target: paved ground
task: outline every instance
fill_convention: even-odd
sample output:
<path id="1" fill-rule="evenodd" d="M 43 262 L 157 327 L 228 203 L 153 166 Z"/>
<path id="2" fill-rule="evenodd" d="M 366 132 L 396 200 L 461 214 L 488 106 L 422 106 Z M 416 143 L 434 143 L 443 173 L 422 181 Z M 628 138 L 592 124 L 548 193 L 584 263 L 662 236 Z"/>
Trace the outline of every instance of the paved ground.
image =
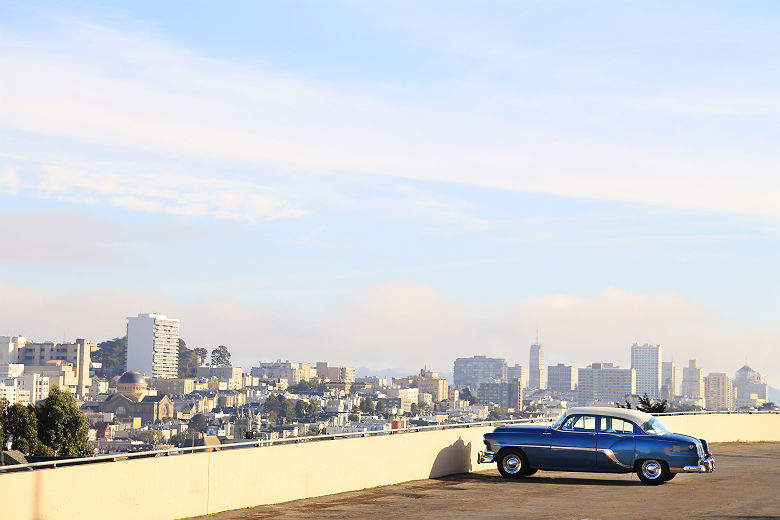
<path id="1" fill-rule="evenodd" d="M 532 477 L 518 480 L 503 479 L 494 468 L 487 471 L 408 483 L 217 514 L 205 518 L 212 520 L 308 519 L 423 518 L 469 519 L 474 518 L 548 518 L 564 519 L 709 518 L 752 520 L 780 519 L 780 443 L 726 443 L 710 445 L 716 461 L 716 472 L 704 475 L 684 474 L 661 486 L 645 486 L 633 475 L 614 475 L 554 472 L 540 472 Z"/>

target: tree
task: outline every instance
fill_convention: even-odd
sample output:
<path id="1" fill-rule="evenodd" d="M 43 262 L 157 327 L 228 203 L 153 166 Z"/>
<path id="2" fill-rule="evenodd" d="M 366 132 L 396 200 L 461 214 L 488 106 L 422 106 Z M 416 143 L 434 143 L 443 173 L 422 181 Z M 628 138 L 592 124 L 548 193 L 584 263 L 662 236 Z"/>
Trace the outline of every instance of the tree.
<path id="1" fill-rule="evenodd" d="M 777 410 L 777 406 L 774 402 L 770 401 L 768 401 L 759 406 L 758 410 L 765 411 Z"/>
<path id="2" fill-rule="evenodd" d="M 198 360 L 198 365 L 202 365 L 206 360 L 208 356 L 208 350 L 202 347 L 198 347 L 192 350 L 198 356 L 199 362 Z"/>
<path id="3" fill-rule="evenodd" d="M 89 424 L 86 416 L 78 407 L 74 397 L 70 392 L 61 390 L 55 385 L 50 390 L 49 396 L 37 407 L 38 435 L 39 441 L 53 450 L 56 455 L 77 457 L 90 456 L 95 453 L 88 441 Z"/>
<path id="4" fill-rule="evenodd" d="M 615 406 L 618 408 L 632 409 L 632 406 L 629 400 L 626 399 L 624 404 L 618 403 L 620 402 L 615 402 Z"/>
<path id="5" fill-rule="evenodd" d="M 148 444 L 160 444 L 163 439 L 163 435 L 161 431 L 157 430 L 144 430 L 135 434 L 135 439 Z"/>
<path id="6" fill-rule="evenodd" d="M 373 400 L 371 397 L 367 397 L 361 400 L 359 408 L 361 412 L 368 413 L 373 413 L 375 409 L 375 405 Z"/>
<path id="7" fill-rule="evenodd" d="M 647 392 L 643 396 L 639 396 L 637 406 L 637 410 L 648 413 L 662 413 L 666 411 L 667 405 L 667 401 L 658 402 L 648 397 Z"/>
<path id="8" fill-rule="evenodd" d="M 200 358 L 196 350 L 191 350 L 186 347 L 186 343 L 183 339 L 179 339 L 178 361 L 179 365 L 178 370 L 178 378 L 196 377 L 197 368 L 200 363 Z"/>
<path id="9" fill-rule="evenodd" d="M 199 413 L 195 415 L 190 419 L 189 428 L 201 433 L 205 433 L 208 429 L 208 422 L 205 416 Z"/>
<path id="10" fill-rule="evenodd" d="M 4 443 L 6 438 L 5 431 L 5 419 L 7 410 L 9 406 L 8 400 L 4 397 L 0 397 L 0 443 Z"/>
<path id="11" fill-rule="evenodd" d="M 501 416 L 505 414 L 506 412 L 507 411 L 502 408 L 498 407 L 490 411 L 490 412 L 487 417 L 488 422 L 489 421 L 493 421 L 500 420 Z"/>
<path id="12" fill-rule="evenodd" d="M 418 407 L 417 403 L 412 403 L 410 407 L 410 410 L 412 414 L 416 413 L 418 409 Z"/>
<path id="13" fill-rule="evenodd" d="M 470 405 L 474 404 L 476 401 L 476 399 L 471 392 L 469 388 L 464 388 L 460 390 L 460 399 L 468 401 Z"/>
<path id="14" fill-rule="evenodd" d="M 10 433 L 13 437 L 12 449 L 19 450 L 27 455 L 36 454 L 38 451 L 38 434 L 37 419 L 34 408 L 23 405 L 19 403 L 15 403 L 7 408 L 4 413 L 3 421 L 3 441 Z"/>
<path id="15" fill-rule="evenodd" d="M 386 413 L 386 410 L 385 403 L 381 400 L 377 402 L 376 407 L 375 409 L 377 413 L 384 414 Z"/>
<path id="16" fill-rule="evenodd" d="M 178 447 L 181 447 L 187 439 L 193 439 L 197 436 L 197 432 L 191 429 L 187 429 L 181 433 L 178 433 L 170 437 L 169 443 L 174 445 Z"/>
<path id="17" fill-rule="evenodd" d="M 231 366 L 230 361 L 230 353 L 225 345 L 221 345 L 211 351 L 211 366 L 217 366 L 224 367 Z"/>
<path id="18" fill-rule="evenodd" d="M 351 422 L 359 422 L 359 418 L 358 414 L 352 413 L 348 415 L 348 420 Z"/>
<path id="19" fill-rule="evenodd" d="M 96 350 L 91 356 L 92 361 L 102 363 L 102 371 L 105 376 L 110 377 L 123 373 L 126 366 L 126 350 L 127 342 L 126 337 L 122 337 L 102 342 L 98 344 L 99 350 Z"/>

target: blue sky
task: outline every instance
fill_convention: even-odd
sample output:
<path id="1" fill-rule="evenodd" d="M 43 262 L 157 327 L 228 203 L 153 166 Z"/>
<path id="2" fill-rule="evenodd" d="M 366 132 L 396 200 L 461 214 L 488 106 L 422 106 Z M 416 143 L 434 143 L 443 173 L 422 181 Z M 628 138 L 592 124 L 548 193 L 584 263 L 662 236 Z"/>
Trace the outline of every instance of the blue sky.
<path id="1" fill-rule="evenodd" d="M 699 358 L 704 370 L 734 372 L 745 360 L 777 382 L 780 296 L 780 154 L 778 6 L 774 3 L 500 2 L 319 3 L 105 2 L 4 2 L 0 4 L 0 237 L 0 285 L 7 297 L 0 307 L 0 333 L 56 340 L 82 336 L 97 341 L 122 334 L 125 316 L 155 310 L 182 319 L 182 334 L 191 346 L 229 345 L 240 363 L 280 358 L 330 361 L 377 368 L 429 365 L 446 373 L 455 357 L 484 353 L 525 364 L 538 321 L 550 363 L 627 362 L 631 342 L 662 343 L 667 359 Z"/>

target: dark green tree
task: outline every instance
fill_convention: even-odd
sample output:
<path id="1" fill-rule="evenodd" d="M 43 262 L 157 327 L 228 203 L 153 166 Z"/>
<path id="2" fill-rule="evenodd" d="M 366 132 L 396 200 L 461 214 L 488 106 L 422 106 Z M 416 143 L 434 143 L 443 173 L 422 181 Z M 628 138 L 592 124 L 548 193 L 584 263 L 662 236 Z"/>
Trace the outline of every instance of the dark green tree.
<path id="1" fill-rule="evenodd" d="M 8 400 L 4 397 L 0 397 L 0 443 L 4 443 L 6 438 L 5 431 L 5 418 L 7 410 L 9 406 Z"/>
<path id="2" fill-rule="evenodd" d="M 410 409 L 410 410 L 412 414 L 417 413 L 418 409 L 418 407 L 417 403 L 412 403 Z"/>
<path id="3" fill-rule="evenodd" d="M 376 407 L 375 409 L 377 413 L 384 414 L 386 413 L 386 407 L 384 402 L 380 400 L 380 401 L 377 402 Z"/>
<path id="4" fill-rule="evenodd" d="M 471 392 L 469 388 L 464 388 L 462 389 L 461 389 L 459 394 L 461 400 L 465 400 L 469 402 L 470 405 L 475 403 L 476 399 Z"/>
<path id="5" fill-rule="evenodd" d="M 615 406 L 619 408 L 631 409 L 632 407 L 631 403 L 630 401 L 626 399 L 624 404 L 618 403 L 620 402 L 615 402 Z"/>
<path id="6" fill-rule="evenodd" d="M 359 418 L 358 414 L 352 413 L 348 415 L 348 420 L 351 422 L 359 422 Z"/>
<path id="7" fill-rule="evenodd" d="M 662 413 L 666 411 L 667 407 L 667 401 L 658 402 L 653 399 L 649 398 L 646 392 L 643 396 L 639 396 L 637 406 L 637 410 L 648 413 Z"/>
<path id="8" fill-rule="evenodd" d="M 108 377 L 119 375 L 125 371 L 126 363 L 126 337 L 122 337 L 102 342 L 97 345 L 100 349 L 91 354 L 91 360 L 102 364 L 103 373 Z"/>
<path id="9" fill-rule="evenodd" d="M 493 421 L 500 420 L 502 415 L 503 416 L 506 412 L 506 410 L 502 408 L 498 407 L 491 410 L 487 417 L 488 422 L 489 421 Z"/>
<path id="10" fill-rule="evenodd" d="M 199 355 L 193 350 L 188 349 L 184 340 L 179 338 L 178 364 L 179 362 L 178 377 L 182 378 L 195 377 L 200 361 Z"/>
<path id="11" fill-rule="evenodd" d="M 157 430 L 142 430 L 144 431 L 137 432 L 134 436 L 135 439 L 148 444 L 158 444 L 162 443 L 163 439 L 163 435 L 161 431 Z"/>
<path id="12" fill-rule="evenodd" d="M 79 408 L 74 397 L 70 392 L 61 390 L 55 385 L 50 390 L 49 396 L 36 408 L 38 425 L 38 438 L 41 443 L 52 449 L 57 456 L 67 456 L 80 457 L 93 455 L 94 451 L 88 440 L 89 423 L 86 416 Z"/>
<path id="13" fill-rule="evenodd" d="M 208 356 L 208 350 L 202 347 L 198 347 L 192 350 L 199 358 L 198 365 L 202 365 L 206 360 Z"/>
<path id="14" fill-rule="evenodd" d="M 373 413 L 375 409 L 375 405 L 373 400 L 370 396 L 361 400 L 360 405 L 360 410 L 365 413 Z"/>
<path id="15" fill-rule="evenodd" d="M 230 358 L 231 356 L 229 351 L 227 347 L 223 345 L 220 345 L 211 351 L 211 366 L 218 366 L 222 367 L 231 366 Z"/>
<path id="16" fill-rule="evenodd" d="M 197 432 L 204 433 L 208 430 L 208 422 L 205 416 L 199 413 L 195 415 L 190 419 L 189 428 Z"/>
<path id="17" fill-rule="evenodd" d="M 12 449 L 18 450 L 28 455 L 35 455 L 38 451 L 38 436 L 37 419 L 34 408 L 17 403 L 6 408 L 3 419 L 3 440 L 9 435 L 13 435 Z"/>
<path id="18" fill-rule="evenodd" d="M 196 438 L 197 432 L 191 429 L 187 429 L 184 432 L 175 434 L 176 435 L 171 436 L 168 442 L 178 447 L 181 447 L 187 439 L 191 439 Z"/>

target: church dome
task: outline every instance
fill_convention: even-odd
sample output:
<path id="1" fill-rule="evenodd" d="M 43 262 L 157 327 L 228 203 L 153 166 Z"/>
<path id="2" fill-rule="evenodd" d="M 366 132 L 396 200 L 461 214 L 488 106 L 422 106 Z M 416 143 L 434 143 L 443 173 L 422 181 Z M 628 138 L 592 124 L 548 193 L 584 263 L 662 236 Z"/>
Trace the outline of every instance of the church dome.
<path id="1" fill-rule="evenodd" d="M 118 381 L 116 391 L 117 393 L 138 401 L 142 400 L 148 393 L 148 385 L 146 380 L 140 372 L 132 371 L 128 371 L 123 374 Z"/>
<path id="2" fill-rule="evenodd" d="M 146 382 L 145 378 L 139 372 L 135 371 L 128 371 L 123 374 L 118 381 L 118 384 L 145 384 Z"/>

